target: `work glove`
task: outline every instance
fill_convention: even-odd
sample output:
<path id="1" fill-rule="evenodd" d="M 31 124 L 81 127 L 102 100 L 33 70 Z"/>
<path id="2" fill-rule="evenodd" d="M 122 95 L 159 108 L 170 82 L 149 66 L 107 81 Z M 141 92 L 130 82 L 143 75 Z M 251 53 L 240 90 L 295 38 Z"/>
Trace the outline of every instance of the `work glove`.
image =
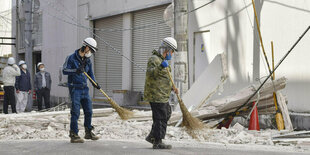
<path id="1" fill-rule="evenodd" d="M 81 65 L 81 67 L 80 65 L 78 69 L 77 67 L 76 73 L 80 74 L 81 73 L 85 72 L 84 65 Z"/>
<path id="2" fill-rule="evenodd" d="M 101 88 L 98 83 L 94 83 L 92 82 L 93 87 L 95 87 L 97 89 L 101 89 Z"/>
<path id="3" fill-rule="evenodd" d="M 164 60 L 161 64 L 162 67 L 165 68 L 169 66 L 169 64 L 167 60 Z"/>

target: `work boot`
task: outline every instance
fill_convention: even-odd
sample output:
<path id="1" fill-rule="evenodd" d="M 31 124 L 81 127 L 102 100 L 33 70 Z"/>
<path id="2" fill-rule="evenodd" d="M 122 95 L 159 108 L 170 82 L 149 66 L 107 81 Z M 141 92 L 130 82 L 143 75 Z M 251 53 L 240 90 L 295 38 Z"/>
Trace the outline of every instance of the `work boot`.
<path id="1" fill-rule="evenodd" d="M 145 139 L 146 141 L 152 144 L 155 142 L 155 138 L 153 136 L 152 137 L 150 133 Z"/>
<path id="2" fill-rule="evenodd" d="M 153 149 L 171 149 L 172 147 L 173 146 L 169 145 L 164 144 L 161 140 L 159 141 L 155 141 L 155 143 L 153 145 Z"/>
<path id="3" fill-rule="evenodd" d="M 84 143 L 84 141 L 80 136 L 79 138 L 78 134 L 74 133 L 76 132 L 70 131 L 69 137 L 71 138 L 71 141 L 69 142 L 74 143 Z"/>
<path id="4" fill-rule="evenodd" d="M 85 137 L 84 138 L 86 139 L 97 140 L 100 138 L 94 134 L 92 131 L 92 130 L 94 130 L 94 128 L 92 125 L 92 129 L 87 129 L 89 128 L 85 127 Z"/>

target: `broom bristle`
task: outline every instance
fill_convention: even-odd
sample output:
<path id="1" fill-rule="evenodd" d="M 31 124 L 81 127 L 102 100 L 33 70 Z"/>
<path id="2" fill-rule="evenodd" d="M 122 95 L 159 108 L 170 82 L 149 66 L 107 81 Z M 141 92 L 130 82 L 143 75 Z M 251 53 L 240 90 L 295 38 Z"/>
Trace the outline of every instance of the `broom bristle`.
<path id="1" fill-rule="evenodd" d="M 112 106 L 116 111 L 122 120 L 127 120 L 133 117 L 134 113 L 131 111 L 121 107 L 117 104 L 116 104 L 111 98 L 110 103 Z"/>
<path id="2" fill-rule="evenodd" d="M 183 115 L 183 119 L 182 124 L 184 126 L 189 130 L 196 130 L 203 129 L 203 126 L 204 128 L 203 122 L 202 122 L 197 118 L 193 117 L 187 109 L 183 102 L 180 102 L 180 107 Z"/>

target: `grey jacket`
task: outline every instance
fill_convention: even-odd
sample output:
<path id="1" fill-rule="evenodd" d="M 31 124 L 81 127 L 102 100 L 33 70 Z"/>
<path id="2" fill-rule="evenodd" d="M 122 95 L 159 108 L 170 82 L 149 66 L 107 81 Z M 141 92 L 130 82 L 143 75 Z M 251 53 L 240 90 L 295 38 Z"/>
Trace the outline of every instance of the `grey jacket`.
<path id="1" fill-rule="evenodd" d="M 41 72 L 37 72 L 35 75 L 34 80 L 34 89 L 37 90 L 41 89 L 42 87 L 42 76 Z M 51 84 L 52 82 L 50 74 L 51 73 L 45 72 L 46 86 L 50 91 L 51 89 Z"/>

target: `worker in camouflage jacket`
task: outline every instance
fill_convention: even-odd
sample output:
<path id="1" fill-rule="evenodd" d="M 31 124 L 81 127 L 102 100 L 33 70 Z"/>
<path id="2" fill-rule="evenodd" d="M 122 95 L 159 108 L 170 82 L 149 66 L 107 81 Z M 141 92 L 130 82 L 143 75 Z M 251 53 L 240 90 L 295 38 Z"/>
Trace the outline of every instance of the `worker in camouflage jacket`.
<path id="1" fill-rule="evenodd" d="M 151 106 L 152 112 L 153 123 L 152 128 L 150 134 L 146 137 L 146 141 L 147 141 L 153 144 L 153 149 L 171 149 L 172 145 L 167 145 L 162 142 L 162 139 L 164 139 L 166 133 L 167 123 L 170 118 L 171 114 L 171 108 L 169 104 L 169 99 L 171 91 L 174 90 L 174 92 L 178 94 L 178 89 L 173 89 L 171 80 L 170 82 L 167 67 L 170 73 L 171 69 L 168 61 L 172 59 L 172 55 L 177 49 L 177 43 L 175 39 L 171 37 L 168 37 L 163 40 L 161 45 L 158 51 L 154 50 L 152 55 L 148 60 L 146 76 L 144 94 L 144 100 L 149 102 Z"/>

